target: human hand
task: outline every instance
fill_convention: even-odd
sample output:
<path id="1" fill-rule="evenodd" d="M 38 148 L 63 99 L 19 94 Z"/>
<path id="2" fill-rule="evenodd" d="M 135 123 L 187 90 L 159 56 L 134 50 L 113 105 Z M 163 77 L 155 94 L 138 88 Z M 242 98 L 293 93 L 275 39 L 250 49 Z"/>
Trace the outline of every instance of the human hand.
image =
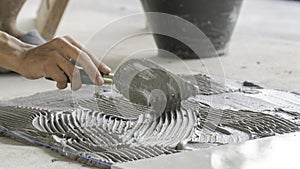
<path id="1" fill-rule="evenodd" d="M 102 85 L 104 82 L 100 72 L 104 74 L 109 74 L 111 70 L 110 68 L 101 62 L 95 57 L 88 52 L 79 44 L 74 40 L 67 36 L 59 38 L 56 38 L 40 46 L 36 47 L 32 46 L 31 48 L 26 49 L 22 55 L 19 60 L 19 64 L 17 72 L 23 76 L 30 79 L 37 79 L 42 77 L 46 77 L 51 78 L 57 82 L 57 88 L 62 89 L 67 88 L 67 80 L 70 79 L 71 85 L 72 90 L 76 90 L 80 88 L 82 84 L 79 70 L 71 62 L 75 62 L 79 63 L 94 84 L 98 85 Z"/>

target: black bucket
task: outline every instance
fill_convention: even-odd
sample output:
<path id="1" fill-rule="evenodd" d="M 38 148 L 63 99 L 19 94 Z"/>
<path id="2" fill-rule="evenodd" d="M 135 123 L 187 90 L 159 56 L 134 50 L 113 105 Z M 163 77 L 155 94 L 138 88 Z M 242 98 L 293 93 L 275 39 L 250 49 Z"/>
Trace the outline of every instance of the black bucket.
<path id="1" fill-rule="evenodd" d="M 236 23 L 239 13 L 241 6 L 243 0 L 141 0 L 144 8 L 145 12 L 157 12 L 169 14 L 177 16 L 182 18 L 190 22 L 199 28 L 209 39 L 216 50 L 216 54 L 212 54 L 207 56 L 199 56 L 194 53 L 188 46 L 178 40 L 171 37 L 159 34 L 155 34 L 153 35 L 157 45 L 161 49 L 166 50 L 177 55 L 179 57 L 183 59 L 199 59 L 199 57 L 206 57 L 219 56 L 227 54 L 227 48 Z M 150 27 L 160 27 L 156 23 L 148 19 Z"/>

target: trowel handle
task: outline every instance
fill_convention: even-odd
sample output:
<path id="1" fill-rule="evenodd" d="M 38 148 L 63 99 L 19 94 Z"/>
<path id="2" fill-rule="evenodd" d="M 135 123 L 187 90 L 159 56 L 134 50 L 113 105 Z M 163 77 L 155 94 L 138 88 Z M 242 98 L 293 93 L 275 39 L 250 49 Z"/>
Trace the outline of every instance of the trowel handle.
<path id="1" fill-rule="evenodd" d="M 83 69 L 79 69 L 80 73 L 80 77 L 81 77 L 82 84 L 94 85 L 94 84 L 90 79 L 89 77 Z M 114 75 L 113 74 L 105 75 L 101 72 L 102 78 L 103 76 L 104 84 L 112 84 L 113 82 L 112 78 L 113 78 Z M 46 77 L 47 80 L 55 81 L 52 78 Z M 70 83 L 71 83 L 71 81 L 68 76 L 67 82 Z"/>

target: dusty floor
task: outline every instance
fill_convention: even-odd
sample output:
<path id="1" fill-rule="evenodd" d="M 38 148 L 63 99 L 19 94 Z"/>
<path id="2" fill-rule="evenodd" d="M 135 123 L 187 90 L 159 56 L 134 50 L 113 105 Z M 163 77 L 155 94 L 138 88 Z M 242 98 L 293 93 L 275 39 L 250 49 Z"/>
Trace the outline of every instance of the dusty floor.
<path id="1" fill-rule="evenodd" d="M 209 73 L 222 76 L 224 73 L 226 78 L 239 80 L 248 80 L 256 82 L 266 87 L 281 89 L 298 92 L 300 92 L 299 86 L 300 78 L 300 68 L 298 64 L 300 60 L 300 24 L 298 16 L 300 15 L 300 3 L 295 1 L 275 0 L 245 0 L 243 8 L 229 51 L 229 55 L 225 57 L 208 59 L 204 61 L 211 71 Z M 113 4 L 103 0 L 85 0 L 84 2 L 79 0 L 72 0 L 70 3 L 57 33 L 58 36 L 67 34 L 73 37 L 83 44 L 87 44 L 87 47 L 95 53 L 98 47 L 110 39 L 97 39 L 94 33 L 103 30 L 102 27 L 112 21 L 128 15 L 142 11 L 138 0 L 115 0 Z M 12 141 L 6 138 L 0 138 L 0 169 L 7 168 L 82 168 L 80 164 L 69 162 L 49 150 L 42 149 L 37 147 L 26 146 Z M 8 74 L 6 75 L 0 75 L 0 99 L 9 99 L 22 96 L 27 96 L 39 92 L 55 89 L 55 83 L 42 79 L 35 81 L 31 81 L 14 74 Z M 104 58 L 104 61 L 113 67 L 117 66 L 120 60 L 133 52 L 137 49 L 144 47 L 154 47 L 153 39 L 149 36 L 136 39 L 129 40 L 116 48 Z M 39 0 L 29 0 L 23 10 L 18 24 L 25 30 L 32 30 L 34 23 L 34 19 Z M 132 30 L 137 32 L 145 28 L 145 23 L 129 23 Z M 198 62 L 188 62 L 188 66 L 195 71 L 202 71 L 203 69 Z M 64 161 L 50 161 L 58 158 Z M 217 65 L 223 65 L 223 70 Z M 214 65 L 217 63 L 216 69 L 214 71 Z"/>
<path id="2" fill-rule="evenodd" d="M 299 142 L 300 140 L 299 133 L 295 134 L 291 134 L 270 138 L 249 141 L 245 143 L 237 145 L 227 145 L 220 147 L 208 149 L 201 152 L 191 152 L 166 156 L 162 157 L 158 160 L 154 159 L 150 159 L 120 164 L 114 167 L 114 169 L 141 169 L 139 168 L 148 169 L 165 169 L 165 165 L 173 169 L 187 168 L 187 164 L 189 169 L 198 169 L 202 168 L 207 169 L 222 169 L 226 168 L 233 169 L 263 169 L 267 168 L 280 169 L 284 168 L 293 169 L 299 169 L 299 164 L 297 158 L 297 151 L 300 147 Z M 282 154 L 288 154 L 288 157 L 283 157 Z"/>

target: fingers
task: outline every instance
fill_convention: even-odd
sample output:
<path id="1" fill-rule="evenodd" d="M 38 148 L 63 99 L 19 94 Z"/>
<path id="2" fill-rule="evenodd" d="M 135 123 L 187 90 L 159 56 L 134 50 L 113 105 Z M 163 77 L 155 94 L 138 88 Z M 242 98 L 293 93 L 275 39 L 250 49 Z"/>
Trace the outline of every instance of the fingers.
<path id="1" fill-rule="evenodd" d="M 82 84 L 79 70 L 71 62 L 71 60 L 79 63 L 94 84 L 98 85 L 102 85 L 104 82 L 102 77 L 100 71 L 105 74 L 109 74 L 111 70 L 110 68 L 101 62 L 95 57 L 88 52 L 79 44 L 71 38 L 67 36 L 63 38 L 57 38 L 39 47 L 51 53 L 55 53 L 56 62 L 57 66 L 52 71 L 58 73 L 58 69 L 60 69 L 59 77 L 52 78 L 58 82 L 58 87 L 61 88 L 66 87 L 66 83 L 60 81 L 63 79 L 57 79 L 62 77 L 62 73 L 66 78 L 66 75 L 70 79 L 72 86 L 72 90 L 76 90 L 80 88 Z M 64 73 L 60 71 L 62 70 L 66 73 Z"/>
<path id="2" fill-rule="evenodd" d="M 98 70 L 107 75 L 111 72 L 111 69 L 106 65 L 100 61 L 94 56 L 86 50 L 78 43 L 74 40 L 68 36 L 64 36 L 64 38 L 79 49 L 86 53 L 91 59 L 97 67 L 98 69 Z"/>
<path id="3" fill-rule="evenodd" d="M 64 72 L 64 71 L 61 70 L 57 65 L 53 64 L 54 65 L 50 65 L 45 68 L 47 70 L 45 70 L 47 75 L 45 76 L 50 77 L 57 82 L 57 88 L 61 89 L 65 89 L 67 86 L 67 77 Z"/>
<path id="4" fill-rule="evenodd" d="M 94 84 L 98 85 L 102 85 L 104 82 L 100 73 L 98 69 L 90 57 L 84 52 L 79 49 L 78 48 L 62 38 L 57 38 L 53 40 L 52 41 L 49 45 L 53 45 L 53 46 L 57 51 L 60 54 L 64 57 L 66 58 L 70 58 L 75 61 L 77 61 L 83 68 L 87 74 Z"/>
<path id="5" fill-rule="evenodd" d="M 63 70 L 68 77 L 71 82 L 71 89 L 73 90 L 77 90 L 82 87 L 82 83 L 79 70 L 70 62 L 63 57 L 58 57 L 57 63 L 59 67 Z"/>

